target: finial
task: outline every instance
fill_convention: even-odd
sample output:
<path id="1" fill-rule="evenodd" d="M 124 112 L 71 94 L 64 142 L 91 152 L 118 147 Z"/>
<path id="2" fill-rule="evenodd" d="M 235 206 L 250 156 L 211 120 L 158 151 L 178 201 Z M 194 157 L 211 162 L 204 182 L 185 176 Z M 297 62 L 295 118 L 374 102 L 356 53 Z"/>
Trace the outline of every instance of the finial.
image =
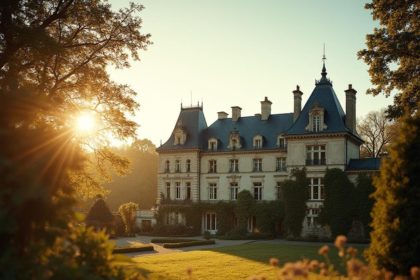
<path id="1" fill-rule="evenodd" d="M 324 42 L 323 49 L 323 56 L 322 58 L 323 62 L 323 66 L 322 71 L 321 73 L 322 77 L 326 77 L 327 74 L 325 64 L 326 57 L 325 54 L 325 44 Z"/>

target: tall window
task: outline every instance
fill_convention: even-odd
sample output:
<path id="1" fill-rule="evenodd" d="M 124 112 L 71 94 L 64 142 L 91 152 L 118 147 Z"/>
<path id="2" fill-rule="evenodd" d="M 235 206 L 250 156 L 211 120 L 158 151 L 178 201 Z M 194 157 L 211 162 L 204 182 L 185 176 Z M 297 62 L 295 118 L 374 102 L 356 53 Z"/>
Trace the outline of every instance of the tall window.
<path id="1" fill-rule="evenodd" d="M 180 182 L 176 182 L 175 185 L 175 198 L 177 199 L 181 199 L 181 186 Z"/>
<path id="2" fill-rule="evenodd" d="M 283 136 L 279 136 L 278 139 L 278 146 L 280 149 L 284 149 L 287 148 L 287 144 L 286 140 Z"/>
<path id="3" fill-rule="evenodd" d="M 217 173 L 217 161 L 215 160 L 209 160 L 209 173 Z"/>
<path id="4" fill-rule="evenodd" d="M 238 184 L 237 182 L 233 182 L 231 183 L 230 184 L 230 200 L 237 200 L 238 192 Z"/>
<path id="5" fill-rule="evenodd" d="M 262 148 L 262 139 L 260 138 L 255 138 L 254 141 L 254 147 L 255 149 L 259 149 Z"/>
<path id="6" fill-rule="evenodd" d="M 205 214 L 205 230 L 208 231 L 212 231 L 216 230 L 216 213 L 210 212 Z"/>
<path id="7" fill-rule="evenodd" d="M 325 165 L 326 163 L 326 156 L 325 145 L 310 145 L 306 147 L 306 155 L 307 153 L 306 160 L 306 165 Z"/>
<path id="8" fill-rule="evenodd" d="M 191 199 L 191 184 L 190 182 L 186 182 L 186 199 L 189 200 Z"/>
<path id="9" fill-rule="evenodd" d="M 262 200 L 262 183 L 260 182 L 255 182 L 253 183 L 254 199 L 257 200 Z"/>
<path id="10" fill-rule="evenodd" d="M 320 127 L 321 121 L 320 115 L 316 114 L 317 115 L 313 115 L 312 118 L 313 118 L 312 123 L 313 126 L 312 129 L 313 132 L 318 132 L 320 131 Z"/>
<path id="11" fill-rule="evenodd" d="M 281 182 L 277 182 L 276 185 L 276 199 L 279 200 L 283 200 L 283 194 L 281 184 Z"/>
<path id="12" fill-rule="evenodd" d="M 170 171 L 170 162 L 171 161 L 167 160 L 165 162 L 165 173 L 169 173 Z"/>
<path id="13" fill-rule="evenodd" d="M 278 171 L 285 172 L 287 170 L 286 163 L 286 158 L 284 157 L 278 157 L 276 160 L 276 171 Z"/>
<path id="14" fill-rule="evenodd" d="M 178 172 L 176 173 L 180 172 L 180 160 L 176 160 L 175 163 L 175 172 Z"/>
<path id="15" fill-rule="evenodd" d="M 239 172 L 239 163 L 238 159 L 230 159 L 230 172 Z"/>
<path id="16" fill-rule="evenodd" d="M 192 160 L 188 159 L 186 161 L 186 172 L 190 172 L 191 170 L 191 161 Z"/>
<path id="17" fill-rule="evenodd" d="M 323 200 L 324 198 L 324 182 L 323 178 L 310 178 L 309 193 L 309 199 L 312 200 Z"/>
<path id="18" fill-rule="evenodd" d="M 209 200 L 216 200 L 217 198 L 217 184 L 215 183 L 210 183 L 209 186 Z"/>
<path id="19" fill-rule="evenodd" d="M 253 171 L 256 172 L 261 172 L 262 170 L 262 159 L 253 159 Z"/>
<path id="20" fill-rule="evenodd" d="M 171 198 L 170 193 L 170 182 L 167 182 L 166 185 L 166 198 L 169 199 Z"/>
<path id="21" fill-rule="evenodd" d="M 212 140 L 211 138 L 208 142 L 208 150 L 212 151 L 216 151 L 217 149 L 217 139 L 212 138 Z"/>

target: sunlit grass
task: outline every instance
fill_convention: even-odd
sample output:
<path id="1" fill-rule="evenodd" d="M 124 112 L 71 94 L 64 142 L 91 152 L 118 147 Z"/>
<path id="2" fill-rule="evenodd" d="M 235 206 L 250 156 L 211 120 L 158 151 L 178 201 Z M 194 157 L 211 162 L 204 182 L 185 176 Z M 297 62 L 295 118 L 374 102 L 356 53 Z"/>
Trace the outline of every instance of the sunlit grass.
<path id="1" fill-rule="evenodd" d="M 296 261 L 302 259 L 317 259 L 323 261 L 323 257 L 318 254 L 318 250 L 321 245 L 317 243 L 311 244 L 282 244 L 256 243 L 241 245 L 224 247 L 206 251 L 195 251 L 154 255 L 137 257 L 134 260 L 150 279 L 189 279 L 187 273 L 188 268 L 192 268 L 192 279 L 245 279 L 252 275 L 264 275 L 270 279 L 274 279 L 274 269 L 268 263 L 271 257 L 277 258 L 281 267 L 287 262 Z M 330 259 L 335 265 L 337 269 L 342 271 L 340 261 L 337 250 L 331 246 Z M 354 246 L 362 253 L 366 246 Z"/>

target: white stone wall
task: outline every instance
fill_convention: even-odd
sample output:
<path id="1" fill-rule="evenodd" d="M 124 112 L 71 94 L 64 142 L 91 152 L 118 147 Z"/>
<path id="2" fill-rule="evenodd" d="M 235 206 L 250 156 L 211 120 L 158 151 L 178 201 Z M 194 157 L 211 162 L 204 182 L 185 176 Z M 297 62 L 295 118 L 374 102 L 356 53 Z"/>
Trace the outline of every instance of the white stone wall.
<path id="1" fill-rule="evenodd" d="M 180 182 L 181 188 L 181 196 L 180 200 L 185 199 L 187 194 L 186 191 L 186 184 L 188 181 L 191 185 L 191 197 L 192 201 L 198 201 L 199 197 L 199 181 L 198 183 L 199 176 L 198 174 L 200 161 L 199 160 L 198 152 L 186 152 L 184 153 L 163 153 L 159 154 L 158 179 L 158 196 L 157 201 L 159 204 L 160 198 L 160 194 L 163 193 L 166 197 L 166 183 L 170 183 L 171 187 L 171 193 L 170 195 L 171 199 L 175 200 L 175 186 L 176 182 Z M 180 172 L 175 172 L 175 163 L 176 159 L 180 161 Z M 190 172 L 186 172 L 186 161 L 189 159 L 191 162 Z M 170 172 L 165 172 L 165 164 L 168 159 L 170 163 Z"/>
<path id="2" fill-rule="evenodd" d="M 349 163 L 350 159 L 356 159 L 360 158 L 360 149 L 359 145 L 356 144 L 352 141 L 347 141 L 347 164 Z"/>
<path id="3" fill-rule="evenodd" d="M 201 200 L 209 200 L 209 183 L 217 183 L 217 201 L 222 200 L 230 200 L 230 182 L 238 182 L 239 192 L 243 190 L 247 190 L 253 193 L 253 182 L 261 182 L 263 187 L 262 200 L 275 200 L 277 197 L 277 182 L 285 180 L 288 176 L 288 172 L 276 172 L 276 157 L 286 157 L 286 153 L 274 151 L 270 153 L 260 152 L 256 151 L 255 153 L 245 153 L 238 155 L 237 153 L 227 154 L 215 153 L 202 155 L 201 162 L 201 168 L 200 183 L 201 181 L 200 194 Z M 262 172 L 253 172 L 253 158 L 262 158 Z M 239 163 L 239 172 L 230 173 L 230 159 L 238 159 Z M 217 160 L 217 173 L 209 173 L 209 160 Z"/>

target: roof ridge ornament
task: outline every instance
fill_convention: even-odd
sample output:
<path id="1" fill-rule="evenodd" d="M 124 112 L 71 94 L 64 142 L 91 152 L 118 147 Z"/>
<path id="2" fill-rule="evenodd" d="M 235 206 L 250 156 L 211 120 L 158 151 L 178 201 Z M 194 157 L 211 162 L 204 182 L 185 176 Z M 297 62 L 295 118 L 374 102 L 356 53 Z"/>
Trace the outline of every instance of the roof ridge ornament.
<path id="1" fill-rule="evenodd" d="M 325 63 L 326 58 L 325 51 L 325 44 L 324 42 L 323 51 L 323 57 L 322 55 L 323 65 L 321 75 L 322 76 L 320 80 L 315 80 L 315 85 L 322 85 L 324 84 L 332 86 L 332 82 L 331 80 L 327 78 L 327 73 Z"/>

